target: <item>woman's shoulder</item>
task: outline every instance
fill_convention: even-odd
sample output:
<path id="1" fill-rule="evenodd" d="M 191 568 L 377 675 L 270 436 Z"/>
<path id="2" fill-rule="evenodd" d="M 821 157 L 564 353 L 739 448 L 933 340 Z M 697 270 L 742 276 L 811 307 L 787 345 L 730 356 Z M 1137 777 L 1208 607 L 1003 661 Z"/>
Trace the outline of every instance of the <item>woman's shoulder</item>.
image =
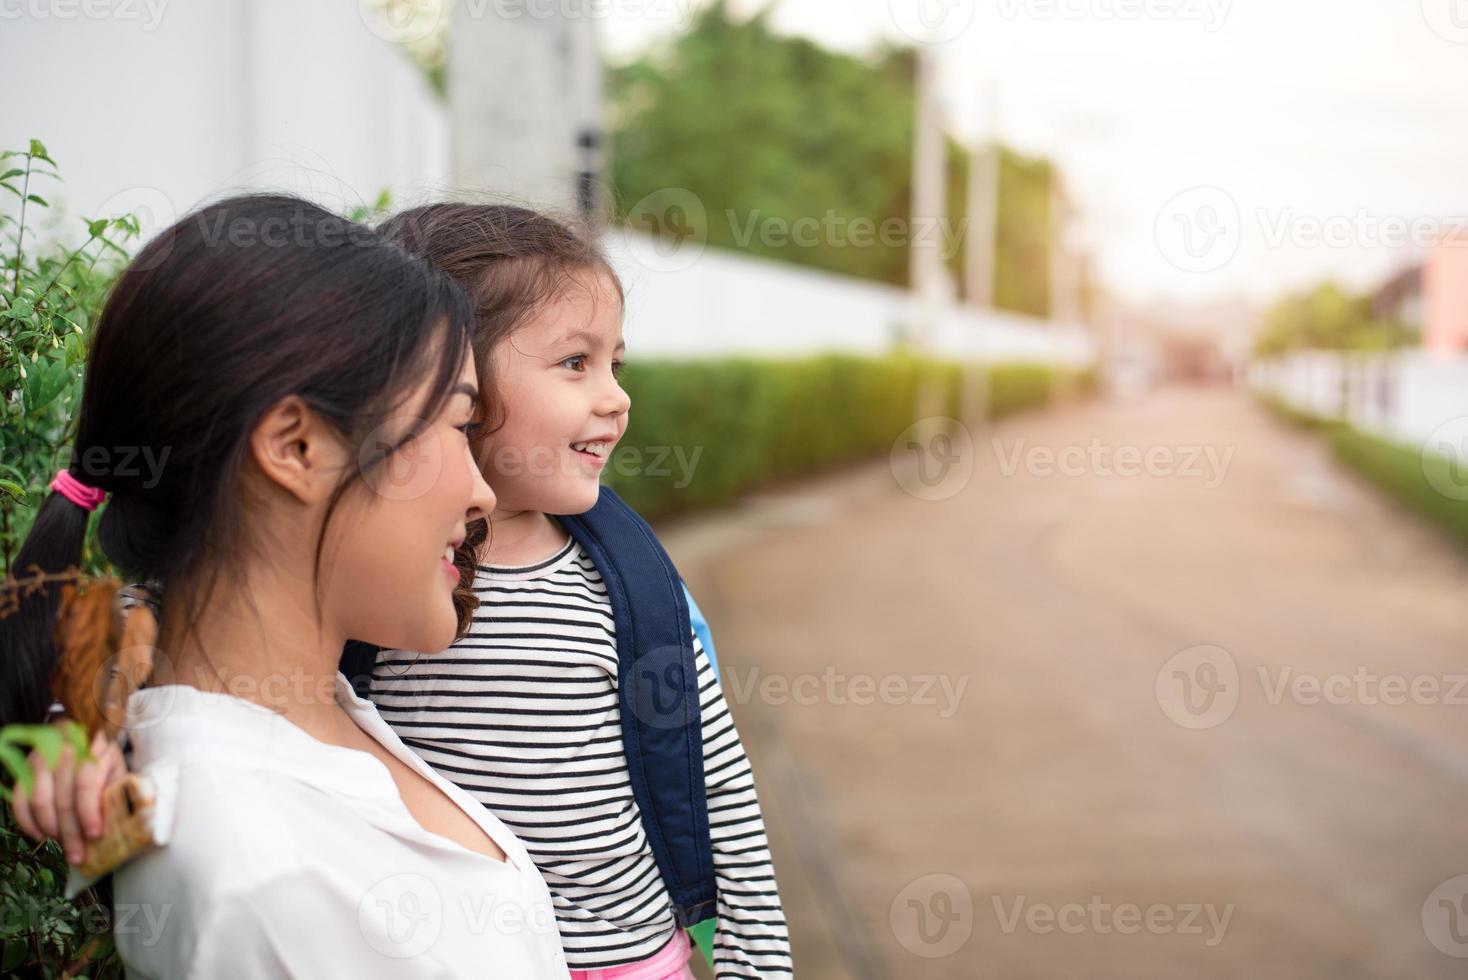
<path id="1" fill-rule="evenodd" d="M 172 795 L 160 808 L 170 825 L 164 829 L 167 843 L 121 868 L 116 875 L 119 892 L 136 885 L 156 894 L 176 894 L 191 901 L 204 901 L 216 893 L 247 887 L 254 881 L 268 879 L 283 871 L 301 867 L 300 859 L 310 853 L 302 838 L 303 827 L 288 819 L 290 798 L 310 791 L 287 780 L 259 770 L 211 768 L 195 764 L 182 764 L 164 782 L 163 792 Z"/>

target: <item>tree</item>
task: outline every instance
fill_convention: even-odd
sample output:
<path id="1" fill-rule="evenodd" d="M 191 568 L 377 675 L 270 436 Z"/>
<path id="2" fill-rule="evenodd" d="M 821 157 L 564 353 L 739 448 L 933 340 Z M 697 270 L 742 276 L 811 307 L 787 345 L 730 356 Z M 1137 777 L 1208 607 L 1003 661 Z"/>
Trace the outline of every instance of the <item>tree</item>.
<path id="1" fill-rule="evenodd" d="M 831 51 L 807 39 L 779 36 L 769 28 L 767 10 L 741 21 L 730 14 L 726 0 L 704 7 L 687 33 L 612 73 L 613 188 L 623 216 L 645 197 L 674 187 L 691 192 L 702 206 L 707 223 L 697 230 L 709 244 L 898 285 L 908 283 L 915 58 L 911 50 L 884 46 L 865 58 Z M 1002 151 L 995 297 L 1001 307 L 1041 315 L 1048 311 L 1049 163 Z M 957 272 L 967 228 L 963 213 L 967 155 L 950 140 L 946 259 Z"/>

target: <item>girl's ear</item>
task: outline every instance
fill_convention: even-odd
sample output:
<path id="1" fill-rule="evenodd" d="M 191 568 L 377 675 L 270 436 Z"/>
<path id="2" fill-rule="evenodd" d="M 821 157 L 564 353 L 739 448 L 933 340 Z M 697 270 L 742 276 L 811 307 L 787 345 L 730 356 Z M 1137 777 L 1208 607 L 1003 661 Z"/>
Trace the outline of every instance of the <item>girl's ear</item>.
<path id="1" fill-rule="evenodd" d="M 340 482 L 346 454 L 338 435 L 299 396 L 290 395 L 273 405 L 264 415 L 251 433 L 250 442 L 252 458 L 265 477 L 306 505 L 325 501 Z"/>

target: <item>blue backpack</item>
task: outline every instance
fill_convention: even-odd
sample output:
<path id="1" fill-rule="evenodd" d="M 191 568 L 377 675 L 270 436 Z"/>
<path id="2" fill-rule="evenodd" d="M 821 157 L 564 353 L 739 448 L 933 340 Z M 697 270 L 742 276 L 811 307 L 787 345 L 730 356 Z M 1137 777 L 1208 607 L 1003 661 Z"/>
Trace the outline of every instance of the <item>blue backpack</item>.
<path id="1" fill-rule="evenodd" d="M 584 514 L 556 518 L 591 558 L 603 578 L 612 607 L 616 631 L 622 735 L 631 786 L 651 849 L 680 925 L 687 928 L 715 916 L 717 896 L 707 806 L 697 668 L 691 637 L 695 625 L 711 663 L 715 657 L 706 622 L 696 610 L 677 570 L 645 521 L 605 485 L 595 506 Z M 367 696 L 378 647 L 350 640 L 339 667 L 361 696 Z"/>

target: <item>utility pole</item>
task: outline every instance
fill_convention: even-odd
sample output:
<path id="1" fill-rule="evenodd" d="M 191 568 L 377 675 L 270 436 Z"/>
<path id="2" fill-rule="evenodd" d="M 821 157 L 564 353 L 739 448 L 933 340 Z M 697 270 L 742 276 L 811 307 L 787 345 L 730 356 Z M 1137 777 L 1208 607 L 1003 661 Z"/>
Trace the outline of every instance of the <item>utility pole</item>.
<path id="1" fill-rule="evenodd" d="M 989 363 L 983 318 L 994 308 L 994 289 L 997 248 L 1000 147 L 997 117 L 997 96 L 995 82 L 983 82 L 978 107 L 978 131 L 970 157 L 967 187 L 967 230 L 964 271 L 966 303 L 980 318 L 970 339 L 974 351 L 965 368 L 961 411 L 965 420 L 980 427 L 987 423 L 990 404 Z"/>
<path id="2" fill-rule="evenodd" d="M 911 226 L 909 230 L 909 284 L 917 300 L 918 318 L 917 333 L 922 345 L 931 341 L 938 309 L 942 301 L 945 272 L 940 244 L 943 236 L 934 233 L 946 218 L 946 168 L 944 136 L 937 92 L 937 56 L 933 45 L 919 45 L 916 51 L 915 99 L 912 173 Z"/>
<path id="3" fill-rule="evenodd" d="M 946 273 L 940 242 L 946 237 L 938 233 L 946 219 L 946 154 L 941 109 L 937 91 L 938 73 L 936 46 L 921 43 L 916 50 L 911 217 L 909 232 L 909 284 L 913 297 L 913 339 L 918 350 L 928 356 L 936 355 L 935 340 L 945 298 Z M 914 409 L 917 420 L 940 419 L 947 414 L 947 390 L 934 382 L 918 386 Z"/>
<path id="4" fill-rule="evenodd" d="M 1050 172 L 1049 189 L 1050 232 L 1049 265 L 1049 320 L 1072 323 L 1079 317 L 1078 277 L 1075 260 L 1071 253 L 1068 240 L 1073 211 L 1060 182 L 1058 169 L 1052 165 Z"/>
<path id="5" fill-rule="evenodd" d="M 599 224 L 606 218 L 605 176 L 608 148 L 605 120 L 603 68 L 590 4 L 597 0 L 563 0 L 554 6 L 454 4 L 452 41 L 447 74 L 453 144 L 453 170 L 456 189 L 474 195 L 488 195 L 568 214 L 574 212 Z"/>
<path id="6" fill-rule="evenodd" d="M 993 308 L 998 221 L 998 206 L 1000 154 L 997 127 L 996 96 L 994 83 L 984 83 L 979 104 L 979 129 L 970 158 L 967 186 L 967 212 L 968 222 L 965 256 L 965 298 L 970 305 L 982 310 Z"/>

